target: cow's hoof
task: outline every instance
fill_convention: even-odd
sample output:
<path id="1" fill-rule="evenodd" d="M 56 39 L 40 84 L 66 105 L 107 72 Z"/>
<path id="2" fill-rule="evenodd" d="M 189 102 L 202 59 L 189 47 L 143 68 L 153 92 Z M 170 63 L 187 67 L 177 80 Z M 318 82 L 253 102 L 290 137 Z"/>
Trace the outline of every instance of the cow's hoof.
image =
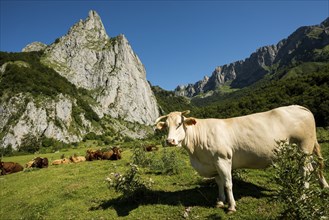
<path id="1" fill-rule="evenodd" d="M 232 214 L 236 212 L 236 209 L 233 207 L 229 207 L 231 208 L 228 208 L 227 214 Z"/>
<path id="2" fill-rule="evenodd" d="M 217 201 L 216 206 L 218 208 L 224 208 L 225 205 L 224 204 L 222 201 Z"/>

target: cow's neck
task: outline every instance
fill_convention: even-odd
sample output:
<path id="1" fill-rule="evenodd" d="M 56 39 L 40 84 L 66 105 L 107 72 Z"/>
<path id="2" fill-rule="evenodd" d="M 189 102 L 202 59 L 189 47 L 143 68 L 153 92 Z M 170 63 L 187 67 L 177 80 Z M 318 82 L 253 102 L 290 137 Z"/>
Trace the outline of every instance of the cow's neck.
<path id="1" fill-rule="evenodd" d="M 198 130 L 199 125 L 195 124 L 197 125 L 188 126 L 185 131 L 185 138 L 182 143 L 184 148 L 187 150 L 190 155 L 194 155 L 193 154 L 195 150 L 195 146 L 196 148 L 200 143 L 199 144 L 198 132 L 199 128 Z"/>

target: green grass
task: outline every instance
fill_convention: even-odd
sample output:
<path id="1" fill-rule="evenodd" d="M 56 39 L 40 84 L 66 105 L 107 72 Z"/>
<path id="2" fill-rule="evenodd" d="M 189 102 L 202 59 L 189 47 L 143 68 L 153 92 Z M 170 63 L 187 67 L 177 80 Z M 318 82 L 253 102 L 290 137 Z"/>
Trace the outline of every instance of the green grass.
<path id="1" fill-rule="evenodd" d="M 1 194 L 0 203 L 0 219 L 184 219 L 183 215 L 186 208 L 191 207 L 187 219 L 275 219 L 281 211 L 281 206 L 273 201 L 274 190 L 277 185 L 270 183 L 271 169 L 263 170 L 245 170 L 241 173 L 242 179 L 234 179 L 234 195 L 237 202 L 237 212 L 231 215 L 226 214 L 224 209 L 214 208 L 218 191 L 214 181 L 201 178 L 191 167 L 187 155 L 183 149 L 175 148 L 161 148 L 154 154 L 161 154 L 162 150 L 174 151 L 183 162 L 181 172 L 176 175 L 161 175 L 150 172 L 146 168 L 141 169 L 142 178 L 146 180 L 150 178 L 155 182 L 144 198 L 138 198 L 130 201 L 122 200 L 120 194 L 109 188 L 105 179 L 112 173 L 124 173 L 129 169 L 132 153 L 132 149 L 124 148 L 122 161 L 95 161 L 55 166 L 50 165 L 47 169 L 36 169 L 13 174 L 0 177 Z M 74 154 L 84 155 L 87 148 L 69 149 L 64 152 L 46 154 L 5 157 L 2 161 L 9 161 L 18 162 L 23 165 L 35 156 L 48 157 L 49 160 L 59 159 L 62 153 L 67 157 Z M 329 160 L 329 143 L 323 143 L 322 150 L 325 158 Z M 326 177 L 329 181 L 329 169 L 327 160 L 325 171 Z"/>

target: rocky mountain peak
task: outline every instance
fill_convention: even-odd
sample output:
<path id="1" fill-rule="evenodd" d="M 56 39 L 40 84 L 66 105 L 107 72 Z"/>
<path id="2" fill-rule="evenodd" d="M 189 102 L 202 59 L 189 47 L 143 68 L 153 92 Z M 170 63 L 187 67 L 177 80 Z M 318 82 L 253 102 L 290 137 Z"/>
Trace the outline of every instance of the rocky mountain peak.
<path id="1" fill-rule="evenodd" d="M 76 47 L 79 46 L 87 46 L 91 47 L 100 46 L 100 47 L 104 46 L 109 39 L 109 37 L 107 34 L 103 24 L 100 17 L 97 13 L 98 12 L 90 10 L 88 16 L 85 20 L 81 20 L 71 27 L 69 31 L 65 36 L 58 40 L 59 41 L 66 41 L 66 44 L 71 44 Z M 73 40 L 73 42 L 67 42 L 71 40 Z M 59 42 L 54 42 L 57 43 Z"/>
<path id="2" fill-rule="evenodd" d="M 124 35 L 110 38 L 106 33 L 104 26 L 98 14 L 94 11 L 90 11 L 88 16 L 85 20 L 81 20 L 72 27 L 70 29 L 66 35 L 57 40 L 45 50 L 43 63 L 50 66 L 76 86 L 89 90 L 99 105 L 94 107 L 95 112 L 101 117 L 105 115 L 110 115 L 115 118 L 122 118 L 128 121 L 144 124 L 152 124 L 159 114 L 156 100 L 146 79 L 146 72 L 142 63 L 131 47 L 128 41 Z"/>
<path id="3" fill-rule="evenodd" d="M 97 12 L 92 10 L 88 12 L 90 13 L 89 14 L 87 18 L 83 23 L 82 21 L 82 29 L 87 30 L 96 35 L 96 39 L 100 39 L 105 38 L 103 39 L 108 39 L 108 35 L 107 35 L 103 24 L 100 17 L 97 13 Z M 78 24 L 80 24 L 79 22 Z"/>

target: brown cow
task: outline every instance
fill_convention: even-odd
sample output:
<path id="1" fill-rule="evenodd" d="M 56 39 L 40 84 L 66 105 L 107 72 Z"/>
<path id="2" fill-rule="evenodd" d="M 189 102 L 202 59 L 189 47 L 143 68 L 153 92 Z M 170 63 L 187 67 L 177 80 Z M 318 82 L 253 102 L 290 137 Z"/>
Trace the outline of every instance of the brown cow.
<path id="1" fill-rule="evenodd" d="M 144 150 L 148 152 L 154 151 L 158 150 L 158 147 L 155 145 L 146 145 L 148 146 L 144 146 Z"/>
<path id="2" fill-rule="evenodd" d="M 98 160 L 117 160 L 121 159 L 121 151 L 119 148 L 115 147 L 114 147 L 110 150 L 105 151 L 99 150 L 90 150 L 92 149 L 87 150 L 86 155 L 86 159 L 87 161 Z"/>
<path id="3" fill-rule="evenodd" d="M 45 158 L 37 157 L 35 158 L 27 163 L 26 163 L 25 167 L 28 168 L 34 167 L 35 168 L 47 168 L 48 166 L 48 158 Z"/>
<path id="4" fill-rule="evenodd" d="M 113 160 L 117 160 L 121 159 L 121 151 L 122 153 L 121 149 L 120 149 L 117 147 L 113 147 L 112 149 L 113 153 L 112 157 L 109 159 Z"/>
<path id="5" fill-rule="evenodd" d="M 93 150 L 89 149 L 86 151 L 86 157 L 85 155 L 86 161 L 92 161 L 93 160 L 91 151 Z"/>
<path id="6" fill-rule="evenodd" d="M 111 160 L 112 156 L 113 158 L 114 152 L 113 150 L 109 150 L 107 151 L 102 152 L 102 159 L 105 160 Z"/>
<path id="7" fill-rule="evenodd" d="M 45 157 L 45 158 L 38 157 L 33 160 L 34 161 L 31 166 L 31 167 L 38 168 L 47 168 L 48 166 L 48 158 Z"/>
<path id="8" fill-rule="evenodd" d="M 87 161 L 97 160 L 101 160 L 103 156 L 103 152 L 100 150 L 96 150 L 88 149 L 86 153 L 86 157 L 85 155 Z"/>
<path id="9" fill-rule="evenodd" d="M 117 160 L 121 159 L 121 150 L 117 147 L 113 147 L 111 150 L 105 151 L 102 153 L 102 159 L 107 160 Z"/>
<path id="10" fill-rule="evenodd" d="M 25 168 L 19 164 L 15 162 L 1 162 L 0 160 L 0 165 L 1 175 L 4 175 L 13 173 L 22 171 Z"/>

